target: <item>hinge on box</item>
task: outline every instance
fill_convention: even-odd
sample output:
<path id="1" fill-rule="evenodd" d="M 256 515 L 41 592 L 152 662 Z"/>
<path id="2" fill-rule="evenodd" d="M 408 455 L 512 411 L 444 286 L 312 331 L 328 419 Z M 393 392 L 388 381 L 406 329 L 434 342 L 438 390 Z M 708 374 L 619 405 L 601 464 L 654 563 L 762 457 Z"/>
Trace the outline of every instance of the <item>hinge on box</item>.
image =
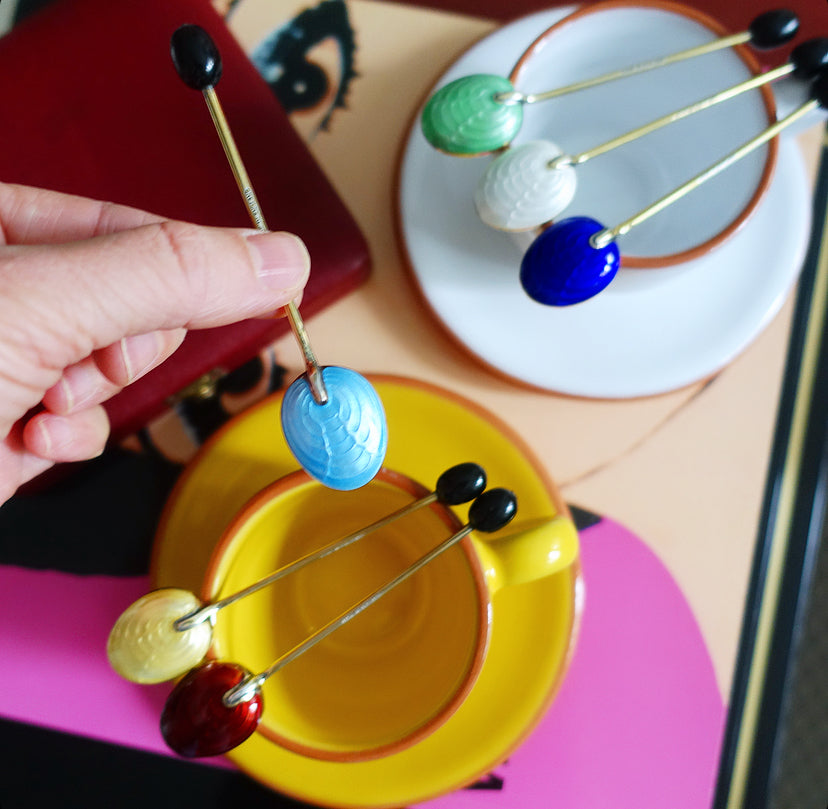
<path id="1" fill-rule="evenodd" d="M 222 369 L 216 368 L 204 374 L 182 389 L 167 399 L 168 405 L 172 407 L 187 399 L 193 399 L 204 400 L 214 398 L 217 392 L 217 386 L 220 379 L 225 376 L 226 372 Z"/>

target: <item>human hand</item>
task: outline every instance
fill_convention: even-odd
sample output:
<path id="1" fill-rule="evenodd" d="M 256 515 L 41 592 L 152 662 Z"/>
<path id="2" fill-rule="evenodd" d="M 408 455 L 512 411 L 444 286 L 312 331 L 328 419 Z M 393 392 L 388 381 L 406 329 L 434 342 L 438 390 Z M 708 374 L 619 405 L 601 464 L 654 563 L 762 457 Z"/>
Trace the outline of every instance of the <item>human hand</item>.
<path id="1" fill-rule="evenodd" d="M 110 431 L 102 403 L 170 356 L 183 340 L 187 330 L 218 326 L 273 312 L 300 295 L 309 274 L 309 257 L 301 240 L 289 234 L 225 228 L 207 228 L 163 219 L 131 208 L 20 186 L 0 184 L 0 503 L 4 502 L 24 483 L 58 462 L 86 460 L 102 452 Z"/>

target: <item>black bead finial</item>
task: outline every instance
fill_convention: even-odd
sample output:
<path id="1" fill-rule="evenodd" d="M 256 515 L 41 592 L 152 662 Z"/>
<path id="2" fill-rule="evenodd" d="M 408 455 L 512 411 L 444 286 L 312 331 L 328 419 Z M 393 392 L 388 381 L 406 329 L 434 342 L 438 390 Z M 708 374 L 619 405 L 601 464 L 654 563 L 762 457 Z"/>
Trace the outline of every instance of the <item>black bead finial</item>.
<path id="1" fill-rule="evenodd" d="M 791 52 L 790 61 L 794 66 L 793 75 L 800 79 L 813 79 L 828 66 L 828 37 L 808 40 L 796 46 Z"/>
<path id="2" fill-rule="evenodd" d="M 797 15 L 792 11 L 785 9 L 779 9 L 766 12 L 756 17 L 749 27 L 751 45 L 758 49 L 770 49 L 778 47 L 790 41 L 797 34 L 799 27 L 799 21 Z"/>
<path id="3" fill-rule="evenodd" d="M 438 479 L 435 488 L 438 501 L 446 505 L 458 505 L 472 500 L 483 492 L 487 484 L 486 471 L 479 465 L 471 461 L 453 466 L 442 473 Z"/>
<path id="4" fill-rule="evenodd" d="M 178 28 L 171 37 L 170 50 L 173 63 L 181 79 L 191 88 L 201 91 L 214 87 L 221 77 L 222 71 L 221 55 L 209 34 L 198 25 L 186 24 Z"/>
<path id="5" fill-rule="evenodd" d="M 517 499 L 514 493 L 504 488 L 494 488 L 479 495 L 469 508 L 468 522 L 474 530 L 486 533 L 492 533 L 501 529 L 513 519 L 517 512 Z"/>
<path id="6" fill-rule="evenodd" d="M 811 88 L 811 97 L 816 100 L 823 109 L 828 109 L 828 72 L 822 72 L 814 82 Z"/>

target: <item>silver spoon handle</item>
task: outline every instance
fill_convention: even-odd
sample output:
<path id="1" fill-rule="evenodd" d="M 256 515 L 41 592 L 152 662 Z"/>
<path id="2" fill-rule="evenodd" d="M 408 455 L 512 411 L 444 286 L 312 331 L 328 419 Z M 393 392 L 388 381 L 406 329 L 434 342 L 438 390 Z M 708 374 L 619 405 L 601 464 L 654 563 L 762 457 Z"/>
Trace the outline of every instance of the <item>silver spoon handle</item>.
<path id="1" fill-rule="evenodd" d="M 793 72 L 795 68 L 793 64 L 788 63 L 766 73 L 760 74 L 722 91 L 667 114 L 590 149 L 566 158 L 562 156 L 552 162 L 556 165 L 580 165 L 588 160 L 619 147 L 677 121 L 731 99 L 741 94 L 769 83 Z"/>
<path id="2" fill-rule="evenodd" d="M 261 231 L 268 230 L 262 211 L 215 90 L 212 86 L 203 90 L 203 95 L 221 143 L 254 226 Z M 293 333 L 299 345 L 303 355 L 311 391 L 317 404 L 324 404 L 329 400 L 319 365 L 311 345 L 301 316 L 295 303 L 291 301 L 284 307 Z"/>
<path id="3" fill-rule="evenodd" d="M 394 578 L 380 587 L 364 599 L 322 627 L 282 656 L 264 671 L 246 678 L 225 693 L 222 699 L 226 707 L 233 707 L 250 698 L 254 692 L 258 690 L 269 677 L 319 643 L 335 631 L 350 621 L 432 561 L 435 558 L 459 542 L 472 531 L 472 525 L 467 525 L 425 554 Z"/>
<path id="4" fill-rule="evenodd" d="M 433 492 L 407 505 L 363 528 L 303 556 L 243 589 L 224 598 L 206 605 L 198 610 L 175 621 L 176 630 L 185 631 L 213 617 L 218 611 L 264 588 L 312 563 L 345 548 L 366 536 L 407 515 L 437 500 L 437 494 Z"/>
<path id="5" fill-rule="evenodd" d="M 637 64 L 589 79 L 536 94 L 523 94 L 520 102 L 527 104 L 536 103 L 644 72 L 688 59 L 749 42 L 751 38 L 750 32 L 743 32 L 725 37 L 697 46 L 662 57 Z"/>
<path id="6" fill-rule="evenodd" d="M 705 182 L 718 174 L 749 153 L 773 138 L 784 129 L 818 107 L 819 103 L 816 99 L 812 99 L 782 119 L 778 121 L 722 159 L 646 208 L 613 228 L 605 228 L 594 234 L 590 241 L 594 246 L 599 248 L 604 246 L 614 239 L 627 233 L 634 227 L 642 223 Z"/>

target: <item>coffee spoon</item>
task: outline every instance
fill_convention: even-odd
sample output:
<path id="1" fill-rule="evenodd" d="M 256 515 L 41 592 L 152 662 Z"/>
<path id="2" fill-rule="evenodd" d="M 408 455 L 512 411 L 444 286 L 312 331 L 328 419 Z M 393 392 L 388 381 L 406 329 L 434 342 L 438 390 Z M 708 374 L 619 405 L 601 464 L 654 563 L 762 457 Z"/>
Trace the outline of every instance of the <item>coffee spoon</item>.
<path id="1" fill-rule="evenodd" d="M 194 668 L 174 687 L 167 700 L 161 716 L 161 733 L 168 746 L 178 754 L 187 757 L 202 757 L 222 754 L 239 745 L 255 731 L 263 711 L 262 687 L 265 681 L 367 609 L 392 590 L 472 532 L 492 533 L 506 526 L 517 513 L 517 499 L 511 491 L 497 487 L 478 495 L 469 508 L 468 521 L 460 530 L 425 554 L 394 578 L 301 642 L 260 673 L 253 674 L 237 663 L 213 661 Z"/>
<path id="2" fill-rule="evenodd" d="M 387 447 L 387 426 L 381 401 L 375 390 L 365 378 L 353 370 L 337 366 L 319 367 L 297 306 L 291 300 L 285 309 L 293 333 L 303 354 L 306 371 L 289 386 L 284 396 L 281 411 L 282 428 L 289 448 L 306 471 L 325 485 L 338 490 L 352 490 L 370 481 L 381 467 Z M 171 55 L 178 74 L 187 86 L 202 92 L 222 145 L 253 224 L 261 231 L 269 230 L 215 90 L 222 73 L 221 57 L 215 43 L 204 29 L 195 25 L 183 25 L 175 31 L 171 40 Z"/>
<path id="3" fill-rule="evenodd" d="M 582 302 L 601 292 L 613 280 L 621 264 L 619 248 L 615 240 L 729 167 L 737 161 L 774 137 L 787 127 L 819 107 L 828 107 L 828 73 L 823 71 L 811 85 L 810 100 L 700 173 L 638 213 L 612 228 L 606 227 L 593 218 L 581 216 L 564 219 L 544 229 L 530 246 L 521 262 L 520 281 L 527 294 L 539 303 L 556 306 L 563 306 Z"/>
<path id="4" fill-rule="evenodd" d="M 573 155 L 565 154 L 554 142 L 543 140 L 532 141 L 509 148 L 493 160 L 481 177 L 475 191 L 474 202 L 477 213 L 484 223 L 496 229 L 510 231 L 532 230 L 558 217 L 574 198 L 577 186 L 575 167 L 673 123 L 789 75 L 802 80 L 813 80 L 828 64 L 828 38 L 817 38 L 802 43 L 794 48 L 787 63 L 660 117 L 589 149 Z"/>
<path id="5" fill-rule="evenodd" d="M 508 78 L 491 74 L 475 74 L 457 79 L 438 90 L 426 104 L 421 117 L 421 127 L 426 140 L 437 149 L 455 156 L 472 156 L 495 151 L 509 144 L 523 125 L 523 107 L 719 50 L 748 43 L 760 50 L 769 50 L 789 42 L 799 30 L 798 17 L 791 11 L 780 9 L 762 13 L 754 19 L 746 31 L 724 37 L 669 55 L 544 92 L 527 94 L 519 92 Z"/>
<path id="6" fill-rule="evenodd" d="M 300 558 L 241 590 L 206 605 L 193 592 L 176 588 L 164 588 L 150 592 L 129 606 L 119 617 L 110 633 L 107 644 L 107 653 L 111 666 L 124 678 L 137 683 L 157 683 L 176 678 L 203 660 L 210 646 L 217 613 L 222 609 L 260 590 L 314 562 L 349 546 L 391 523 L 433 503 L 454 506 L 471 501 L 485 490 L 487 481 L 484 469 L 476 463 L 465 462 L 446 469 L 437 479 L 435 490 L 373 523 Z"/>

